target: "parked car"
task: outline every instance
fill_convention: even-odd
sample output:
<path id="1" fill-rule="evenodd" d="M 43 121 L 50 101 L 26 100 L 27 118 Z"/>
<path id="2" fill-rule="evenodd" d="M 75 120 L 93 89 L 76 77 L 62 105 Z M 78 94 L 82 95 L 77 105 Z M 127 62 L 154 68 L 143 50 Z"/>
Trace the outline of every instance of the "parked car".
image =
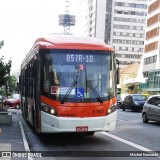
<path id="1" fill-rule="evenodd" d="M 3 102 L 4 104 L 5 105 L 9 107 L 19 108 L 20 104 L 20 95 L 19 94 L 15 94 L 11 96 L 10 95 L 7 99 L 6 97 Z"/>
<path id="2" fill-rule="evenodd" d="M 143 94 L 143 96 L 144 96 L 148 99 L 150 95 L 148 94 Z"/>
<path id="3" fill-rule="evenodd" d="M 160 95 L 152 95 L 154 96 L 150 96 L 145 103 L 143 108 L 142 115 L 142 119 L 144 123 L 148 123 L 149 120 L 155 121 L 159 121 L 160 123 Z"/>
<path id="4" fill-rule="evenodd" d="M 128 95 L 124 98 L 122 106 L 122 110 L 125 111 L 125 109 L 129 109 L 133 111 L 142 111 L 143 107 L 144 104 L 147 99 L 145 95 L 144 97 L 142 94 L 130 94 Z"/>
<path id="5" fill-rule="evenodd" d="M 120 95 L 118 93 L 117 95 L 117 108 L 122 108 L 122 99 Z"/>

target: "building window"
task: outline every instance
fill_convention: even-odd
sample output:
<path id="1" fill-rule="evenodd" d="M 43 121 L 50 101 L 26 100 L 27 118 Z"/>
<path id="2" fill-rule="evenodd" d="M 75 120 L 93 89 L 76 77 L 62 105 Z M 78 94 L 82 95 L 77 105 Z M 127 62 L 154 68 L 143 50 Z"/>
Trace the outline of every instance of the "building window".
<path id="1" fill-rule="evenodd" d="M 124 3 L 125 8 L 126 7 L 129 7 L 129 3 Z"/>
<path id="2" fill-rule="evenodd" d="M 116 32 L 116 36 L 120 36 L 120 32 Z"/>
<path id="3" fill-rule="evenodd" d="M 135 47 L 134 50 L 136 52 L 140 51 L 138 50 L 140 49 Z"/>
<path id="4" fill-rule="evenodd" d="M 128 11 L 124 11 L 124 14 L 129 14 L 129 12 Z"/>
<path id="5" fill-rule="evenodd" d="M 154 56 L 145 58 L 144 61 L 144 65 L 153 64 L 151 63 L 156 63 L 157 59 L 157 55 Z"/>
<path id="6" fill-rule="evenodd" d="M 127 36 L 127 33 L 125 32 L 122 33 L 123 36 Z"/>
<path id="7" fill-rule="evenodd" d="M 122 46 L 122 50 L 126 50 L 126 47 Z"/>
<path id="8" fill-rule="evenodd" d="M 131 11 L 131 15 L 135 15 L 135 11 Z"/>
<path id="9" fill-rule="evenodd" d="M 133 37 L 133 33 L 129 33 L 129 36 L 132 37 Z"/>
<path id="10" fill-rule="evenodd" d="M 135 36 L 136 37 L 138 37 L 139 39 L 140 35 L 141 34 L 136 33 Z"/>
<path id="11" fill-rule="evenodd" d="M 132 47 L 128 47 L 128 51 L 132 51 Z"/>
<path id="12" fill-rule="evenodd" d="M 123 3 L 121 2 L 116 2 L 115 5 L 118 6 L 123 6 Z"/>
<path id="13" fill-rule="evenodd" d="M 117 11 L 117 14 L 122 14 L 122 11 Z"/>
<path id="14" fill-rule="evenodd" d="M 119 50 L 119 46 L 115 46 L 115 50 Z"/>

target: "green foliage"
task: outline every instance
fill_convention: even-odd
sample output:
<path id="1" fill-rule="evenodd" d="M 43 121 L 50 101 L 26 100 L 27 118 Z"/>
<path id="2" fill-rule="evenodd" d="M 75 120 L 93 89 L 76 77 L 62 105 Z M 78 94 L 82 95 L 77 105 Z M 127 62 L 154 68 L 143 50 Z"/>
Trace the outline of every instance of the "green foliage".
<path id="1" fill-rule="evenodd" d="M 10 76 L 8 79 L 8 83 L 9 91 L 12 92 L 16 90 L 17 84 L 17 80 L 16 76 Z"/>
<path id="2" fill-rule="evenodd" d="M 6 62 L 5 64 L 3 57 L 3 55 L 1 59 L 0 57 L 0 87 L 3 85 L 5 85 L 7 80 L 8 80 L 8 79 L 10 75 L 10 70 L 12 65 L 12 61 L 10 59 L 7 64 Z"/>
<path id="3" fill-rule="evenodd" d="M 0 44 L 0 50 L 1 48 L 4 44 L 4 41 L 1 41 Z"/>
<path id="4" fill-rule="evenodd" d="M 134 85 L 132 85 L 127 88 L 132 91 L 134 90 Z"/>
<path id="5" fill-rule="evenodd" d="M 121 88 L 117 88 L 117 94 L 121 94 Z"/>

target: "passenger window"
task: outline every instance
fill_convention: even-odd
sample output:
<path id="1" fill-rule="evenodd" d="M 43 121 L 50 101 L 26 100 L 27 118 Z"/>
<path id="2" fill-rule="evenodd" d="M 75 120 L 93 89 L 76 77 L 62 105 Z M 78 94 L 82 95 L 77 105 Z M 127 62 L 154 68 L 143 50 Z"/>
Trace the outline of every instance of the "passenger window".
<path id="1" fill-rule="evenodd" d="M 128 96 L 128 100 L 131 101 L 132 99 L 132 97 L 130 96 Z"/>
<path id="2" fill-rule="evenodd" d="M 126 96 L 125 101 L 129 100 L 128 99 L 128 96 Z"/>
<path id="3" fill-rule="evenodd" d="M 152 104 L 153 106 L 154 102 L 154 98 L 156 97 L 153 97 L 148 100 L 148 104 Z"/>
<path id="4" fill-rule="evenodd" d="M 160 105 L 160 97 L 156 97 L 155 104 L 157 107 L 159 103 Z"/>
<path id="5" fill-rule="evenodd" d="M 156 99 L 157 101 L 157 97 L 153 97 L 147 102 L 152 105 L 156 105 L 157 104 Z"/>

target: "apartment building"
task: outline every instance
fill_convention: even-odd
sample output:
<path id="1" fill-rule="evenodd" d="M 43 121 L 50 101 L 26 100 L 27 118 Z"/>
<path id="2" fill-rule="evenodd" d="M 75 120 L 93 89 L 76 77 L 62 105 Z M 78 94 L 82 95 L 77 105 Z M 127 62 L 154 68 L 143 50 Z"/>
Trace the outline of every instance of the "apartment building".
<path id="1" fill-rule="evenodd" d="M 125 67 L 130 64 L 139 62 L 140 64 L 144 49 L 145 28 L 146 24 L 147 6 L 147 0 L 129 0 L 131 1 L 125 0 L 113 0 L 112 13 L 112 22 L 111 39 L 111 43 L 114 47 L 116 51 L 116 54 L 117 58 L 120 62 L 120 68 Z"/>
<path id="2" fill-rule="evenodd" d="M 77 7 L 76 5 L 77 10 L 76 15 L 76 31 L 75 33 L 79 35 L 83 35 L 87 36 L 94 37 L 104 40 L 105 38 L 105 26 L 106 8 L 106 0 L 78 0 L 77 3 Z"/>
<path id="3" fill-rule="evenodd" d="M 147 23 L 146 27 L 145 46 L 143 57 L 143 69 L 142 67 L 143 75 L 144 77 L 148 78 L 148 92 L 150 92 L 152 94 L 156 94 L 160 93 L 160 0 L 149 0 L 148 5 Z"/>
<path id="4" fill-rule="evenodd" d="M 84 33 L 84 35 L 95 37 L 99 38 L 103 40 L 108 44 L 113 45 L 116 51 L 117 58 L 120 62 L 120 68 L 125 67 L 129 64 L 136 62 L 140 62 L 141 60 L 144 48 L 145 28 L 146 24 L 147 4 L 147 0 L 129 0 L 131 1 L 125 0 L 86 0 L 84 3 L 84 0 L 78 0 L 76 20 L 77 24 L 77 33 Z"/>
<path id="5" fill-rule="evenodd" d="M 145 47 L 143 56 L 144 62 L 143 62 L 144 64 L 143 69 L 144 77 L 148 77 L 148 71 L 156 69 L 160 69 L 160 0 L 150 0 L 148 3 L 148 10 L 147 21 L 146 32 L 145 43 Z"/>

